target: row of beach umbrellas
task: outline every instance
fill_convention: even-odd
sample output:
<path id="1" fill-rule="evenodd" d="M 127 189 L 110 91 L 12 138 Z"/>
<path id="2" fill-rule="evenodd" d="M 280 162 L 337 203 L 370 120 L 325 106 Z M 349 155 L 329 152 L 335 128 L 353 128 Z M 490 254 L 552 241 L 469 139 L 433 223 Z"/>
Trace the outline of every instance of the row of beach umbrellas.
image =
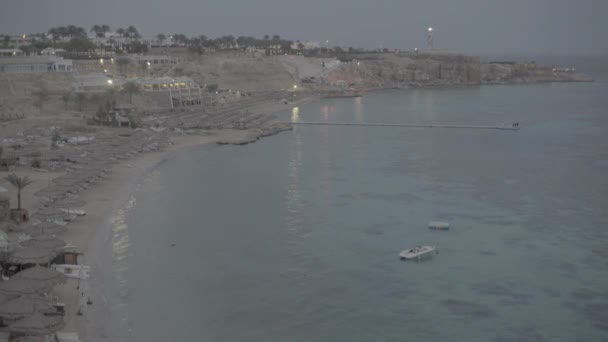
<path id="1" fill-rule="evenodd" d="M 141 151 L 146 151 L 152 141 L 141 132 L 133 132 L 134 136 L 140 134 L 143 138 L 126 140 L 117 144 L 115 136 L 101 137 L 97 140 L 108 140 L 93 151 L 78 151 L 77 147 L 69 151 L 69 159 L 74 162 L 65 175 L 54 179 L 48 187 L 34 194 L 46 203 L 31 216 L 39 223 L 26 225 L 21 231 L 29 236 L 28 240 L 21 242 L 19 247 L 12 251 L 8 257 L 9 263 L 20 265 L 32 264 L 37 265 L 18 272 L 8 280 L 0 282 L 0 318 L 8 321 L 8 331 L 29 335 L 18 340 L 22 342 L 30 342 L 41 341 L 32 335 L 49 335 L 63 328 L 63 318 L 58 315 L 53 315 L 56 311 L 52 304 L 45 295 L 56 285 L 67 281 L 67 276 L 51 268 L 39 266 L 49 264 L 67 243 L 56 236 L 68 231 L 64 223 L 72 218 L 72 210 L 82 207 L 84 203 L 77 194 L 105 175 L 111 166 L 109 161 L 133 157 Z M 58 152 L 57 159 L 62 157 Z"/>
<path id="2" fill-rule="evenodd" d="M 65 275 L 53 269 L 37 265 L 17 273 L 10 279 L 0 283 L 0 318 L 9 322 L 9 332 L 31 335 L 44 335 L 51 334 L 61 329 L 64 324 L 62 316 L 58 315 L 56 310 L 49 299 L 44 295 L 54 286 L 68 280 Z"/>

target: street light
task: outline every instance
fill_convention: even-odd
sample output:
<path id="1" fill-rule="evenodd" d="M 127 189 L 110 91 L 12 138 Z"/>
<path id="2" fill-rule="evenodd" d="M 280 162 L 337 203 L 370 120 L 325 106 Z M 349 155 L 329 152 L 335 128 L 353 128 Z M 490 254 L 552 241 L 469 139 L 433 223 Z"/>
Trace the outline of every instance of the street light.
<path id="1" fill-rule="evenodd" d="M 430 26 L 428 29 L 429 32 L 432 32 L 433 30 L 432 26 L 431 28 Z"/>
<path id="2" fill-rule="evenodd" d="M 113 81 L 110 79 L 108 79 L 107 82 L 110 86 L 111 85 L 113 84 Z"/>

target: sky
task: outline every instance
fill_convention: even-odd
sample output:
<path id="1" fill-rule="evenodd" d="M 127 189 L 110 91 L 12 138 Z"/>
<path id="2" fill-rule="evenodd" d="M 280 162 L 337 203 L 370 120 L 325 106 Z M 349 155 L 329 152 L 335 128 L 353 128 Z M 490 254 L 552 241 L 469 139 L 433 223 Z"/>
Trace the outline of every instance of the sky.
<path id="1" fill-rule="evenodd" d="M 604 19 L 608 11 L 608 0 L 339 0 L 0 0 L 0 33 L 23 33 L 46 32 L 50 27 L 71 24 L 88 28 L 95 24 L 107 24 L 114 28 L 135 25 L 144 37 L 152 37 L 159 33 L 171 34 L 182 33 L 190 36 L 203 34 L 212 37 L 229 34 L 262 36 L 278 34 L 285 38 L 295 40 L 329 41 L 329 46 L 377 48 L 382 47 L 408 50 L 425 47 L 427 26 L 434 27 L 434 46 L 455 52 L 485 54 L 608 55 L 608 20 Z"/>

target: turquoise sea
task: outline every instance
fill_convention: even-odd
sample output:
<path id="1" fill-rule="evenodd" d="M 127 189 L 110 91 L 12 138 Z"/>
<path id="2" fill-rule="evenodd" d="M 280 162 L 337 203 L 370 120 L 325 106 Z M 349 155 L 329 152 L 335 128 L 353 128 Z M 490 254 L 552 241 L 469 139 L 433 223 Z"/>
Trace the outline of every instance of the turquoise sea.
<path id="1" fill-rule="evenodd" d="M 597 64 L 572 59 L 572 64 L 596 77 L 595 83 L 575 83 L 417 89 L 370 95 L 359 98 L 323 100 L 284 112 L 283 120 L 346 122 L 416 123 L 493 125 L 520 122 L 521 131 L 420 128 L 303 126 L 246 146 L 193 147 L 178 153 L 149 173 L 131 200 L 121 230 L 112 238 L 122 246 L 115 254 L 118 271 L 116 286 L 120 287 L 128 317 L 129 341 L 566 341 L 608 341 L 608 76 Z M 421 243 L 439 246 L 440 255 L 423 262 L 400 262 L 398 252 Z M 453 227 L 447 232 L 431 231 L 426 227 L 429 220 L 448 220 Z"/>

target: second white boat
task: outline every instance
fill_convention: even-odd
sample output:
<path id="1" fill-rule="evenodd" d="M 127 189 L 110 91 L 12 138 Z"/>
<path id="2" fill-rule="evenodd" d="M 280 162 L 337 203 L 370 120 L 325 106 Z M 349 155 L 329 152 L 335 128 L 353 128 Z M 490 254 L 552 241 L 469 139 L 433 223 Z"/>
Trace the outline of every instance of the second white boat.
<path id="1" fill-rule="evenodd" d="M 437 247 L 433 246 L 416 246 L 416 247 L 402 251 L 399 255 L 400 259 L 413 260 L 418 260 L 424 258 L 429 257 L 438 253 Z"/>

